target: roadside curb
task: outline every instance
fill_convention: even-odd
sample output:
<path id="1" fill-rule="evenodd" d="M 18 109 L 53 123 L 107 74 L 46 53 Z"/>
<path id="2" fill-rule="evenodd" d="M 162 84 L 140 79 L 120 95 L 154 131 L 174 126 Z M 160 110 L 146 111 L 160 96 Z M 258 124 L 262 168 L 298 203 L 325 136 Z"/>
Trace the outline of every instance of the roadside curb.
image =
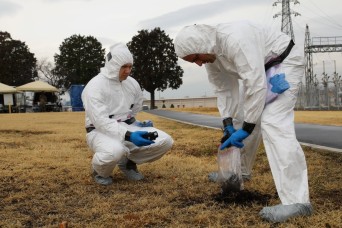
<path id="1" fill-rule="evenodd" d="M 302 146 L 311 147 L 311 148 L 323 150 L 336 153 L 342 153 L 342 149 L 334 148 L 323 146 L 312 144 L 307 143 L 299 142 Z M 220 128 L 213 127 L 204 125 L 196 124 L 190 122 L 182 121 L 166 117 L 158 115 L 156 116 L 173 121 L 190 125 L 201 127 L 208 128 L 216 130 L 218 130 L 222 131 L 222 129 Z M 156 114 L 150 113 L 151 114 L 155 115 Z"/>
<path id="2" fill-rule="evenodd" d="M 342 153 L 342 149 L 328 147 L 312 144 L 300 142 L 301 145 L 303 146 L 310 147 L 315 149 L 326 150 L 326 151 L 338 153 Z"/>

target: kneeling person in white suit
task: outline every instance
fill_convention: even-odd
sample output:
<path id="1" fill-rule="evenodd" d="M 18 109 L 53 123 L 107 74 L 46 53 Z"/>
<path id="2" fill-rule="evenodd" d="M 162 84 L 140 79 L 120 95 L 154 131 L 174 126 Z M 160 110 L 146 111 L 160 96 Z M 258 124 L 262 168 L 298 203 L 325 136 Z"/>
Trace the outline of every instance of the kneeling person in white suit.
<path id="1" fill-rule="evenodd" d="M 148 163 L 157 160 L 170 150 L 173 144 L 173 140 L 170 135 L 160 130 L 153 127 L 152 121 L 147 121 L 141 122 L 135 119 L 136 114 L 142 109 L 143 97 L 142 91 L 137 81 L 133 78 L 129 76 L 133 63 L 133 57 L 126 45 L 122 43 L 118 43 L 110 47 L 110 52 L 107 54 L 105 66 L 101 69 L 100 73 L 88 82 L 82 93 L 82 99 L 85 110 L 85 124 L 87 133 L 86 138 L 88 146 L 93 152 L 92 166 L 94 178 L 97 183 L 104 185 L 112 184 L 113 181 L 111 176 L 116 164 L 126 177 L 131 180 L 140 180 L 145 177 L 138 170 L 136 164 Z M 149 132 L 153 132 L 157 135 L 156 139 L 147 137 Z"/>

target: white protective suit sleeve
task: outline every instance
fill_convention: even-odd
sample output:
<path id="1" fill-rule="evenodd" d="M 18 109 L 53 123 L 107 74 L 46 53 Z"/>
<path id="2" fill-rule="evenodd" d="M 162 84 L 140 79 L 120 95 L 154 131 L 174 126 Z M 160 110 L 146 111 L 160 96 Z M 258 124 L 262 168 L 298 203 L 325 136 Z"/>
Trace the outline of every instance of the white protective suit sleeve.
<path id="1" fill-rule="evenodd" d="M 233 63 L 240 78 L 242 79 L 245 90 L 244 97 L 244 121 L 250 123 L 256 123 L 264 108 L 267 90 L 266 76 L 264 66 L 264 58 L 265 54 L 264 47 L 265 46 L 263 37 L 257 29 L 245 23 L 240 23 L 235 25 L 225 28 L 226 24 L 220 26 L 219 24 L 217 31 L 217 43 L 218 49 L 222 50 L 222 54 L 226 57 L 229 64 Z"/>
<path id="2" fill-rule="evenodd" d="M 135 89 L 136 89 L 134 96 L 135 97 L 134 100 L 134 104 L 132 108 L 131 107 L 132 112 L 132 116 L 135 117 L 138 113 L 139 112 L 142 110 L 143 100 L 143 93 L 139 84 L 137 82 L 136 85 Z"/>
<path id="3" fill-rule="evenodd" d="M 239 87 L 238 80 L 232 77 L 230 77 L 221 72 L 215 63 L 212 64 L 208 63 L 205 65 L 208 76 L 209 82 L 213 85 L 214 91 L 217 96 L 217 106 L 221 116 L 223 119 L 228 117 L 237 118 L 238 113 L 239 95 Z"/>

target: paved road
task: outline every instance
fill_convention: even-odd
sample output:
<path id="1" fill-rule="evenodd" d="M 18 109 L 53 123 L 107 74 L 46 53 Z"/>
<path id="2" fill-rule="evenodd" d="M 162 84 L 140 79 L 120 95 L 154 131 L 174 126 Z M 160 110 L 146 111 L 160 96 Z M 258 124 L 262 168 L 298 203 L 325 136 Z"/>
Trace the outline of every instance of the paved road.
<path id="1" fill-rule="evenodd" d="M 296 124 L 295 129 L 297 137 L 301 144 L 310 146 L 329 150 L 338 152 L 342 152 L 342 127 L 330 126 L 317 125 L 309 124 Z M 154 110 L 146 110 L 146 112 L 181 122 L 188 123 L 200 126 L 207 127 L 215 129 L 221 129 L 222 121 L 220 117 L 206 115 L 196 114 L 184 112 L 179 112 L 164 110 L 160 110 L 156 109 Z"/>

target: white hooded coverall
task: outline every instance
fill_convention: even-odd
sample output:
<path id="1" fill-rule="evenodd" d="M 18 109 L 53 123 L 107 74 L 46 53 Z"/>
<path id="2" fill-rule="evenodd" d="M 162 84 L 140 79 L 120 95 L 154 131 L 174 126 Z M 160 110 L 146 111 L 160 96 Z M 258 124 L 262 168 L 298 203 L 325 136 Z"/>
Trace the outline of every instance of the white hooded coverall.
<path id="1" fill-rule="evenodd" d="M 307 169 L 304 153 L 296 138 L 294 127 L 294 107 L 297 99 L 298 87 L 304 73 L 304 60 L 302 54 L 295 45 L 287 57 L 280 65 L 280 70 L 285 76 L 290 85 L 289 89 L 280 95 L 271 103 L 265 105 L 267 90 L 267 83 L 264 65 L 272 58 L 280 55 L 287 47 L 291 39 L 286 34 L 246 21 L 241 21 L 214 26 L 204 25 L 187 26 L 181 30 L 175 40 L 175 49 L 178 56 L 182 58 L 191 54 L 215 54 L 216 60 L 212 63 L 205 64 L 209 80 L 214 87 L 218 101 L 218 108 L 222 118 L 232 117 L 241 123 L 239 127 L 234 123 L 234 128 L 240 128 L 243 121 L 256 124 L 253 133 L 242 142 L 246 145 L 241 152 L 242 172 L 249 175 L 254 162 L 256 150 L 260 140 L 260 127 L 265 148 L 279 197 L 283 205 L 288 205 L 298 203 L 309 203 L 309 197 Z"/>
<path id="2" fill-rule="evenodd" d="M 121 66 L 128 63 L 133 64 L 133 58 L 126 45 L 121 43 L 113 45 L 110 49 L 111 59 L 107 59 L 105 64 L 100 73 L 88 82 L 82 93 L 82 99 L 85 110 L 85 127 L 95 126 L 95 129 L 86 135 L 87 144 L 94 154 L 92 161 L 92 167 L 100 176 L 105 177 L 110 176 L 117 163 L 125 156 L 137 164 L 155 161 L 163 156 L 172 147 L 173 139 L 166 133 L 153 127 L 139 127 L 134 124 L 128 125 L 124 121 L 133 117 L 142 109 L 143 96 L 142 91 L 137 81 L 129 75 L 125 81 L 119 81 L 119 73 Z M 125 133 L 128 131 L 146 131 L 150 132 L 155 131 L 159 132 L 154 144 L 147 146 L 138 147 L 131 142 L 125 141 Z"/>

